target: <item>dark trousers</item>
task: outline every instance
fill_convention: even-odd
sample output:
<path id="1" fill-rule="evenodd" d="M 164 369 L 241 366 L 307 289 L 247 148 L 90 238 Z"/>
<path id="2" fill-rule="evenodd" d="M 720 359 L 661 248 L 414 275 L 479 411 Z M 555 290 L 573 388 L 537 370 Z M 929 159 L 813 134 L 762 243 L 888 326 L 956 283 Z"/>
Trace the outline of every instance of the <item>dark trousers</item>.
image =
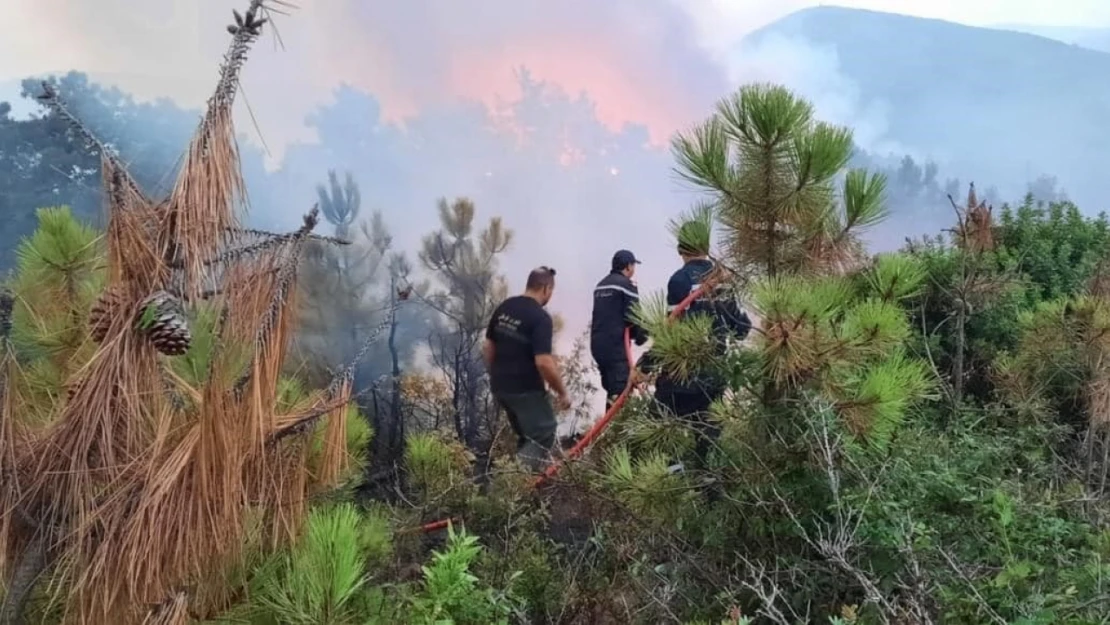
<path id="1" fill-rule="evenodd" d="M 507 414 L 510 425 L 517 437 L 517 455 L 525 465 L 534 470 L 539 470 L 549 459 L 550 453 L 556 442 L 557 422 L 554 410 L 547 393 L 542 391 L 517 394 L 495 394 L 496 398 Z"/>
<path id="2" fill-rule="evenodd" d="M 662 390 L 656 388 L 655 399 L 677 418 L 694 429 L 697 440 L 695 450 L 695 456 L 704 469 L 710 451 L 720 435 L 720 428 L 709 418 L 709 408 L 715 397 L 708 393 L 699 391 L 673 391 L 668 389 Z"/>
<path id="3" fill-rule="evenodd" d="M 616 360 L 596 361 L 601 377 L 601 385 L 606 394 L 606 411 L 615 400 L 625 389 L 628 383 L 631 371 L 627 358 Z"/>

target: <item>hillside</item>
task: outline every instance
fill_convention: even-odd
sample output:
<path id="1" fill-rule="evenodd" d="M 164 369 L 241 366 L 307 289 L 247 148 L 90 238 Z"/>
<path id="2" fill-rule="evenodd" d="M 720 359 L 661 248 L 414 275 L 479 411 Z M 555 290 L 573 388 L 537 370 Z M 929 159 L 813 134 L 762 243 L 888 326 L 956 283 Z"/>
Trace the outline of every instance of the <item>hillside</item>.
<path id="1" fill-rule="evenodd" d="M 800 40 L 824 50 L 835 50 L 842 73 L 857 85 L 862 102 L 882 102 L 888 111 L 889 137 L 934 157 L 962 175 L 1003 185 L 1023 182 L 1040 173 L 1057 174 L 1072 196 L 1086 205 L 1103 207 L 1110 201 L 1100 184 L 1110 130 L 1102 121 L 1110 107 L 1110 55 L 1031 34 L 966 26 L 944 21 L 837 7 L 818 7 L 798 11 L 749 35 L 741 44 L 741 50 L 777 35 Z M 984 160 L 992 163 L 991 170 L 983 170 Z"/>
<path id="2" fill-rule="evenodd" d="M 1074 27 L 1062 27 L 1042 26 L 1030 24 L 1009 23 L 994 25 L 998 29 L 1032 34 L 1099 51 L 1110 52 L 1110 28 Z"/>

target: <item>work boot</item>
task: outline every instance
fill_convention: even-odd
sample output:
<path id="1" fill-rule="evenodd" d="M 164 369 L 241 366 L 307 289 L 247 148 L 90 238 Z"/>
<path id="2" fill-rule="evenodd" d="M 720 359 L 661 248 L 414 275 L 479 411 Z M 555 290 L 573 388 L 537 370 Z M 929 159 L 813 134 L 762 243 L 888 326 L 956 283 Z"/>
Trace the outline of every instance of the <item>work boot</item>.
<path id="1" fill-rule="evenodd" d="M 524 466 L 530 471 L 534 473 L 543 473 L 552 461 L 550 452 L 534 442 L 528 441 L 517 453 L 517 457 Z"/>

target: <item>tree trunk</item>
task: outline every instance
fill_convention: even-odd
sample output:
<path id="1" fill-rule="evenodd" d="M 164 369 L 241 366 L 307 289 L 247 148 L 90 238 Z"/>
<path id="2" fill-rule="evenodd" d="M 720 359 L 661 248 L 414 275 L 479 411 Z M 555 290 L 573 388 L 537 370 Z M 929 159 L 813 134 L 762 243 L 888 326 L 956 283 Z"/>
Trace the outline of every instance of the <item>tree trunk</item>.
<path id="1" fill-rule="evenodd" d="M 464 426 L 465 415 L 463 413 L 461 384 L 463 383 L 459 351 L 456 349 L 453 366 L 452 403 L 452 408 L 455 428 L 458 437 L 460 441 L 466 441 L 466 429 Z"/>
<path id="2" fill-rule="evenodd" d="M 961 296 L 958 302 L 958 307 L 955 328 L 955 346 L 953 358 L 952 377 L 952 388 L 953 410 L 958 409 L 962 401 L 965 371 L 966 332 L 967 308 Z"/>
<path id="3" fill-rule="evenodd" d="M 388 347 L 391 359 L 391 370 L 392 384 L 389 413 L 390 411 L 388 439 L 386 443 L 386 450 L 391 463 L 400 458 L 403 452 L 404 436 L 404 426 L 401 402 L 401 370 L 399 360 L 399 352 L 396 345 L 397 317 L 396 310 L 396 291 L 395 280 L 391 280 L 391 309 L 390 330 L 388 340 Z"/>
<path id="4" fill-rule="evenodd" d="M 464 371 L 465 383 L 465 404 L 467 416 L 466 438 L 465 443 L 471 450 L 477 453 L 481 447 L 480 440 L 480 433 L 483 420 L 483 412 L 480 408 L 478 398 L 479 390 L 478 383 L 480 378 L 476 371 L 476 364 L 472 351 L 467 351 Z"/>
<path id="5" fill-rule="evenodd" d="M 42 573 L 46 569 L 47 563 L 47 554 L 45 537 L 41 531 L 37 531 L 31 541 L 26 545 L 17 562 L 8 585 L 8 590 L 0 607 L 0 625 L 24 625 L 26 621 L 24 614 L 25 608 Z"/>

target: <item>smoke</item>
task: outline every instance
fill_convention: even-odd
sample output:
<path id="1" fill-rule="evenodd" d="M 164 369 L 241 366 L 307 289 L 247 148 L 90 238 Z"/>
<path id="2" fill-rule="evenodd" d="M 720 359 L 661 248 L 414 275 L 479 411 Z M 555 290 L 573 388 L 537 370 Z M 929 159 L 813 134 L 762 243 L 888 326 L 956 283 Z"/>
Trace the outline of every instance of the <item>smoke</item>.
<path id="1" fill-rule="evenodd" d="M 364 207 L 382 211 L 400 250 L 415 251 L 422 235 L 437 227 L 436 198 L 468 196 L 476 201 L 480 223 L 499 215 L 516 236 L 501 266 L 516 291 L 531 268 L 545 263 L 559 269 L 559 287 L 551 308 L 567 320 L 566 347 L 588 324 L 592 286 L 605 274 L 615 249 L 630 248 L 645 261 L 638 276 L 642 291 L 660 290 L 677 264 L 666 223 L 696 199 L 676 181 L 666 143 L 674 132 L 705 117 L 717 99 L 741 82 L 770 79 L 793 87 L 814 101 L 820 116 L 855 127 L 860 143 L 875 150 L 911 152 L 889 139 L 883 103 L 865 101 L 840 69 L 835 54 L 794 39 L 774 38 L 755 48 L 736 49 L 739 36 L 806 2 L 739 10 L 717 0 L 562 0 L 488 0 L 477 4 L 446 0 L 322 0 L 305 4 L 288 17 L 276 16 L 276 30 L 256 46 L 244 75 L 238 115 L 239 131 L 268 151 L 271 172 L 251 171 L 253 219 L 263 226 L 292 228 L 314 201 L 314 186 L 332 169 L 351 171 L 361 186 Z M 209 92 L 228 36 L 222 27 L 241 3 L 224 0 L 172 0 L 138 3 L 127 0 L 16 0 L 12 8 L 20 33 L 0 46 L 0 79 L 76 69 L 143 99 L 169 97 L 185 108 L 200 109 Z"/>
<path id="2" fill-rule="evenodd" d="M 333 0 L 303 3 L 288 17 L 278 16 L 272 33 L 256 46 L 242 84 L 252 111 L 242 107 L 241 119 L 255 118 L 260 132 L 242 126 L 270 149 L 275 164 L 281 161 L 285 145 L 314 139 L 304 117 L 329 100 L 333 88 L 342 83 L 375 96 L 385 121 L 401 122 L 434 107 L 466 100 L 491 105 L 521 96 L 514 72 L 521 67 L 575 96 L 585 92 L 594 103 L 596 118 L 612 130 L 628 123 L 646 125 L 654 144 L 663 144 L 673 131 L 702 116 L 710 104 L 741 77 L 721 63 L 728 49 L 745 33 L 808 3 L 796 0 L 772 8 L 736 7 L 719 0 L 615 0 L 603 3 L 574 0 L 559 2 L 488 0 L 477 7 L 448 0 L 416 0 L 400 3 Z M 138 4 L 124 0 L 83 3 L 72 0 L 15 0 L 9 10 L 19 27 L 0 29 L 0 80 L 77 69 L 143 99 L 169 97 L 188 109 L 202 106 L 228 35 L 219 27 L 242 2 L 229 0 L 163 0 Z M 799 66 L 773 57 L 784 49 L 763 56 L 774 66 Z"/>
<path id="3" fill-rule="evenodd" d="M 848 78 L 841 67 L 835 47 L 815 45 L 799 37 L 769 33 L 759 38 L 758 42 L 737 47 L 730 57 L 729 70 L 734 83 L 754 81 L 782 84 L 811 101 L 818 119 L 852 128 L 856 144 L 868 152 L 906 154 L 919 158 L 909 147 L 891 139 L 889 132 L 887 104 L 880 100 L 865 100 L 855 82 Z"/>

